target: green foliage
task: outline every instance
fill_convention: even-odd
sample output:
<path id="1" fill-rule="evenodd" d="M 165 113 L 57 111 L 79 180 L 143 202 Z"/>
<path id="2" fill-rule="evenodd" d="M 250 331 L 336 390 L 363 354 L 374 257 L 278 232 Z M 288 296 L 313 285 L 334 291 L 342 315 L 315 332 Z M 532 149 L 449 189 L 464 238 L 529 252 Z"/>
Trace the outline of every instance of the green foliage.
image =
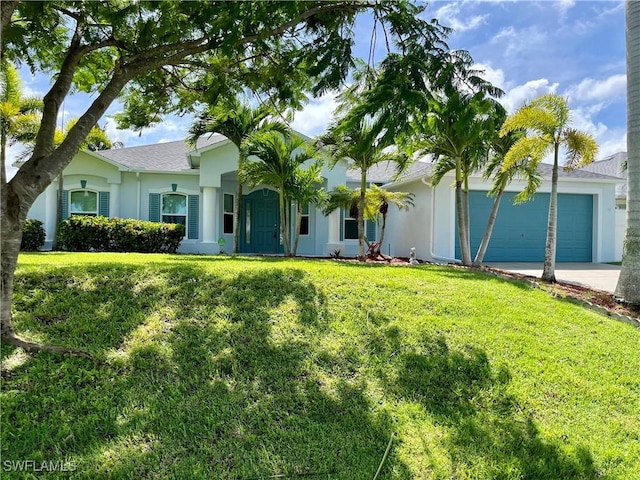
<path id="1" fill-rule="evenodd" d="M 638 331 L 632 327 L 520 283 L 457 268 L 425 266 L 410 269 L 339 262 L 183 255 L 38 253 L 20 255 L 15 284 L 16 327 L 41 341 L 86 348 L 102 362 L 46 354 L 30 355 L 2 343 L 1 450 L 3 459 L 75 461 L 75 472 L 48 472 L 45 478 L 106 479 L 250 479 L 276 476 L 341 480 L 372 480 L 391 436 L 395 438 L 379 479 L 635 479 L 640 468 L 638 429 Z M 24 478 L 24 472 L 3 472 L 3 478 Z"/>
<path id="2" fill-rule="evenodd" d="M 34 219 L 27 219 L 24 224 L 20 250 L 23 251 L 37 251 L 44 245 L 46 236 L 43 224 L 40 220 Z"/>
<path id="3" fill-rule="evenodd" d="M 109 218 L 101 216 L 72 216 L 61 223 L 59 231 L 59 245 L 63 250 L 74 251 L 96 251 L 158 253 L 175 253 L 185 234 L 184 225 L 151 222 L 131 219 Z"/>

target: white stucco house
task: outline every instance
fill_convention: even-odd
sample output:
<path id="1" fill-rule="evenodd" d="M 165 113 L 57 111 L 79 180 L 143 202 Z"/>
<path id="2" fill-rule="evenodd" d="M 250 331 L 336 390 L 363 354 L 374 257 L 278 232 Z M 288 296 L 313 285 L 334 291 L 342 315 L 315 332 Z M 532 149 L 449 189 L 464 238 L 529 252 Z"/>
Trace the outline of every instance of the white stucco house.
<path id="1" fill-rule="evenodd" d="M 233 241 L 233 217 L 237 183 L 238 149 L 222 135 L 214 135 L 200 141 L 194 150 L 181 141 L 94 152 L 83 151 L 77 154 L 63 172 L 63 217 L 81 214 L 183 223 L 187 233 L 178 250 L 184 253 L 218 254 L 221 250 L 231 252 Z M 435 189 L 429 185 L 431 167 L 430 163 L 418 162 L 399 181 L 391 182 L 393 171 L 387 164 L 368 171 L 368 181 L 388 188 L 414 192 L 416 206 L 407 212 L 390 207 L 386 236 L 382 250 L 385 254 L 407 257 L 411 247 L 416 247 L 419 258 L 436 262 L 453 260 L 458 256 L 454 196 L 451 178 L 445 177 Z M 580 170 L 569 173 L 563 172 L 560 177 L 558 261 L 608 262 L 616 259 L 615 234 L 616 185 L 622 180 L 618 177 Z M 545 181 L 534 201 L 514 207 L 509 200 L 522 185 L 514 182 L 503 200 L 486 261 L 541 261 L 543 257 L 550 173 L 545 165 Z M 242 254 L 281 254 L 277 192 L 267 185 L 244 190 L 240 237 Z M 345 256 L 354 256 L 357 251 L 357 230 L 347 211 L 337 211 L 327 216 L 305 205 L 298 255 L 327 256 L 338 250 Z M 485 197 L 488 186 L 478 177 L 471 180 L 472 249 L 478 246 L 492 199 Z M 55 227 L 58 183 L 54 182 L 36 201 L 29 212 L 29 218 L 37 218 L 44 223 L 47 236 L 44 248 L 51 248 Z M 359 175 L 344 160 L 331 169 L 325 167 L 322 173 L 324 189 L 330 190 L 341 184 L 357 187 Z M 376 240 L 380 229 L 372 222 L 366 228 L 368 240 Z M 291 212 L 293 226 L 295 212 Z"/>

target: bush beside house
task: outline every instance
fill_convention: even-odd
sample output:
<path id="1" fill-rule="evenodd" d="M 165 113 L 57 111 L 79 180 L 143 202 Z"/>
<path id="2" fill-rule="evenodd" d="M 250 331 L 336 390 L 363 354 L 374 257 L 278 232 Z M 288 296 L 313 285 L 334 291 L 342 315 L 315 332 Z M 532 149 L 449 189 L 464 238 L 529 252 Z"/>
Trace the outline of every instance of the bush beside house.
<path id="1" fill-rule="evenodd" d="M 62 222 L 60 226 L 59 241 L 60 246 L 63 250 L 74 251 L 101 251 L 155 253 L 175 253 L 185 234 L 185 225 L 178 224 L 160 223 L 130 219 L 115 218 L 111 219 L 103 216 L 72 216 Z"/>
<path id="2" fill-rule="evenodd" d="M 23 233 L 20 250 L 25 251 L 37 251 L 42 248 L 45 242 L 46 234 L 43 223 L 39 220 L 35 219 L 27 219 L 23 227 Z"/>

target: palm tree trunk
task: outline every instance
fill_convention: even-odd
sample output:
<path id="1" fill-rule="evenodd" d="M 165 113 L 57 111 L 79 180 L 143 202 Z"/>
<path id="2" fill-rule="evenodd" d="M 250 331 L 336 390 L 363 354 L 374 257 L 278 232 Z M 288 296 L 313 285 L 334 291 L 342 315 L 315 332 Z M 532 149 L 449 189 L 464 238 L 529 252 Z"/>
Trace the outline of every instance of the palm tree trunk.
<path id="1" fill-rule="evenodd" d="M 465 206 L 467 203 L 463 195 L 463 183 L 461 163 L 461 159 L 457 157 L 456 162 L 456 209 L 458 225 L 458 235 L 463 265 L 471 265 L 471 257 L 469 243 L 468 212 L 465 216 Z"/>
<path id="2" fill-rule="evenodd" d="M 295 237 L 292 254 L 295 257 L 297 254 L 297 250 L 299 241 L 301 224 L 302 214 L 302 209 L 303 205 L 301 203 L 297 203 L 296 214 L 296 218 Z"/>
<path id="3" fill-rule="evenodd" d="M 548 220 L 548 224 L 546 241 L 545 254 L 543 273 L 541 279 L 547 281 L 552 282 L 556 282 L 555 273 L 556 241 L 557 233 L 557 193 L 559 144 L 557 140 L 554 146 L 554 163 L 552 173 L 552 179 Z"/>
<path id="4" fill-rule="evenodd" d="M 365 252 L 364 248 L 365 242 L 364 214 L 365 206 L 366 184 L 366 170 L 363 170 L 361 176 L 360 197 L 359 201 L 357 218 L 358 236 L 358 260 L 363 261 L 365 260 Z"/>
<path id="5" fill-rule="evenodd" d="M 620 275 L 616 289 L 616 295 L 631 304 L 640 305 L 640 2 L 630 0 L 626 1 L 626 41 L 627 69 L 627 165 L 627 222 L 622 264 Z"/>
<path id="6" fill-rule="evenodd" d="M 382 222 L 380 236 L 377 251 L 376 253 L 381 254 L 381 250 L 383 243 L 385 235 L 386 223 L 386 218 L 387 214 L 383 212 L 382 217 Z"/>
<path id="7" fill-rule="evenodd" d="M 286 204 L 284 196 L 284 185 L 281 185 L 279 191 L 280 220 L 281 228 L 281 232 L 284 249 L 285 256 L 291 256 L 288 232 L 288 228 L 286 219 L 285 208 L 285 204 Z"/>
<path id="8" fill-rule="evenodd" d="M 495 197 L 491 212 L 489 217 L 484 235 L 476 255 L 473 262 L 473 266 L 480 266 L 482 263 L 488 247 L 492 233 L 493 228 L 496 220 L 498 211 L 503 193 L 503 189 L 500 189 Z"/>

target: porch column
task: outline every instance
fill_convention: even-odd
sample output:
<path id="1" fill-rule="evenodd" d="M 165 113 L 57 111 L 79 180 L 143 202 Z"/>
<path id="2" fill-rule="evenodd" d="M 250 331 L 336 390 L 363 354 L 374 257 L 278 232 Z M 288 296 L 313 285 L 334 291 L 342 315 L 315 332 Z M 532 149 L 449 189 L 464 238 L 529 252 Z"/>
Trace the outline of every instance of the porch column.
<path id="1" fill-rule="evenodd" d="M 336 208 L 328 217 L 328 223 L 327 227 L 328 241 L 324 244 L 323 253 L 324 256 L 329 256 L 339 250 L 343 252 L 343 244 L 340 240 L 340 210 Z"/>
<path id="2" fill-rule="evenodd" d="M 120 184 L 115 183 L 111 183 L 110 186 L 109 209 L 109 218 L 120 217 L 119 207 L 120 203 L 119 193 L 120 195 Z"/>
<path id="3" fill-rule="evenodd" d="M 203 227 L 203 243 L 216 243 L 218 237 L 217 233 L 218 217 L 218 205 L 217 207 L 218 188 L 206 186 L 202 187 L 203 193 L 202 223 Z"/>
<path id="4" fill-rule="evenodd" d="M 328 242 L 333 244 L 340 242 L 340 210 L 336 208 L 328 217 Z"/>
<path id="5" fill-rule="evenodd" d="M 44 226 L 46 234 L 46 240 L 45 248 L 50 249 L 52 246 L 55 234 L 55 230 L 57 218 L 58 179 L 57 176 L 56 179 L 45 189 L 45 211 Z"/>

